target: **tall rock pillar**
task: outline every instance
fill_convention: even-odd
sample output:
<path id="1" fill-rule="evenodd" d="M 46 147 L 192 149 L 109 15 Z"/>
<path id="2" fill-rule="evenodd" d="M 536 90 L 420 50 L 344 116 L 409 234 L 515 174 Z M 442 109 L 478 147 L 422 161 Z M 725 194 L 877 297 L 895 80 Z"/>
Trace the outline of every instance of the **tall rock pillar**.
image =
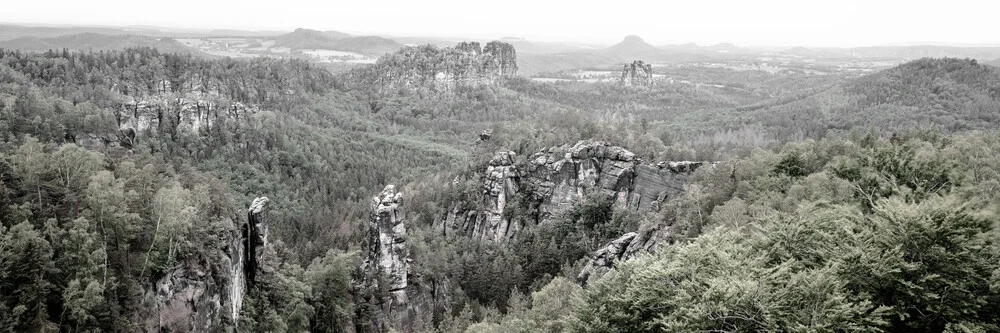
<path id="1" fill-rule="evenodd" d="M 371 312 L 371 323 L 375 331 L 384 332 L 392 330 L 400 332 L 409 332 L 411 323 L 408 311 L 407 281 L 408 267 L 408 252 L 406 246 L 405 214 L 402 209 L 402 194 L 396 191 L 394 185 L 387 185 L 381 193 L 372 199 L 367 246 L 367 256 L 361 267 L 366 287 L 371 293 L 369 300 Z"/>
<path id="2" fill-rule="evenodd" d="M 261 262 L 264 255 L 269 229 L 266 216 L 266 205 L 269 200 L 266 196 L 254 199 L 248 210 L 248 219 L 247 223 L 243 228 L 244 258 L 244 273 L 246 277 L 247 284 L 252 286 L 258 273 L 261 272 Z"/>

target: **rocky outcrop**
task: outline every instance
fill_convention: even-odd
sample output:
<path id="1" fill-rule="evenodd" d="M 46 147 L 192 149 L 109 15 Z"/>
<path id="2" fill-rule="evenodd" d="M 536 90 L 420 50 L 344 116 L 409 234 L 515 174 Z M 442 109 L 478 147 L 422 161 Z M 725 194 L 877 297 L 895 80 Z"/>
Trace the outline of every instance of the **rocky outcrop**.
<path id="1" fill-rule="evenodd" d="M 599 141 L 581 141 L 573 145 L 567 145 L 543 150 L 518 163 L 513 152 L 505 151 L 497 152 L 481 176 L 481 187 L 452 205 L 450 211 L 437 228 L 444 234 L 462 234 L 486 242 L 505 242 L 513 238 L 524 227 L 522 219 L 510 219 L 508 207 L 513 203 L 537 212 L 531 223 L 543 223 L 566 212 L 589 195 L 599 195 L 614 201 L 615 207 L 640 212 L 657 211 L 661 202 L 680 193 L 688 176 L 706 162 L 665 162 L 654 164 L 645 163 L 628 150 Z"/>
<path id="2" fill-rule="evenodd" d="M 230 284 L 228 290 L 228 296 L 229 314 L 235 323 L 238 320 L 247 291 L 255 282 L 258 276 L 263 275 L 263 259 L 268 245 L 269 225 L 267 221 L 267 205 L 270 200 L 266 197 L 258 197 L 253 200 L 247 211 L 247 222 L 241 225 L 231 242 L 229 258 L 232 258 L 229 267 Z"/>
<path id="3" fill-rule="evenodd" d="M 433 318 L 433 313 L 445 313 L 450 311 L 451 297 L 450 287 L 448 281 L 437 281 L 414 274 L 410 269 L 411 260 L 406 244 L 406 221 L 402 193 L 397 192 L 393 185 L 387 185 L 381 193 L 372 200 L 368 234 L 366 245 L 367 255 L 360 268 L 360 280 L 356 284 L 367 299 L 363 300 L 368 310 L 365 315 L 370 319 L 369 326 L 371 332 L 412 332 L 415 322 L 422 320 L 426 323 Z"/>
<path id="4" fill-rule="evenodd" d="M 115 148 L 120 147 L 127 149 L 133 148 L 144 135 L 159 133 L 174 134 L 184 127 L 195 133 L 201 133 L 209 130 L 219 122 L 228 121 L 238 121 L 258 112 L 258 108 L 235 102 L 220 102 L 225 100 L 215 94 L 189 93 L 181 97 L 149 96 L 120 103 L 114 110 L 115 122 L 118 129 L 102 133 L 81 133 L 71 138 L 78 144 L 89 149 Z"/>
<path id="5" fill-rule="evenodd" d="M 671 226 L 657 226 L 657 227 L 635 232 L 630 232 L 608 243 L 594 252 L 589 261 L 578 276 L 577 280 L 581 285 L 586 286 L 588 282 L 600 277 L 606 273 L 618 263 L 632 259 L 642 254 L 652 254 L 662 247 L 671 245 L 674 241 L 672 234 L 673 230 Z"/>
<path id="6" fill-rule="evenodd" d="M 587 280 L 593 275 L 598 276 L 602 275 L 612 268 L 615 262 L 628 259 L 632 257 L 637 249 L 630 246 L 637 237 L 637 233 L 630 232 L 610 242 L 600 249 L 596 251 L 591 260 L 578 276 L 578 281 L 582 284 L 586 284 Z"/>
<path id="7" fill-rule="evenodd" d="M 487 59 L 487 68 L 495 68 L 499 76 L 504 77 L 511 77 L 516 76 L 518 71 L 516 50 L 514 46 L 508 43 L 497 41 L 490 41 L 483 49 L 483 54 L 489 55 L 489 59 Z"/>
<path id="8" fill-rule="evenodd" d="M 136 321 L 140 325 L 139 329 L 144 332 L 211 332 L 217 330 L 224 325 L 223 320 L 225 311 L 222 302 L 223 288 L 212 275 L 212 270 L 206 262 L 198 265 L 190 264 L 175 270 L 155 283 L 155 290 L 147 290 L 143 297 L 142 306 L 136 314 L 142 319 Z"/>
<path id="9" fill-rule="evenodd" d="M 651 64 L 647 64 L 640 60 L 636 60 L 629 64 L 625 64 L 622 69 L 620 82 L 627 85 L 649 85 L 652 81 L 653 75 L 652 66 Z"/>
<path id="10" fill-rule="evenodd" d="M 247 285 L 253 285 L 258 275 L 262 273 L 262 264 L 265 252 L 265 248 L 268 244 L 269 227 L 266 216 L 266 206 L 269 201 L 268 197 L 259 197 L 254 199 L 248 210 L 248 217 L 247 222 L 242 228 L 242 237 L 244 244 L 244 273 Z"/>
<path id="11" fill-rule="evenodd" d="M 383 56 L 374 64 L 360 68 L 353 69 L 345 74 L 352 89 L 373 92 L 394 92 L 401 88 L 428 87 L 438 91 L 448 91 L 458 87 L 494 86 L 518 74 L 516 49 L 512 45 L 498 41 L 492 41 L 481 47 L 478 42 L 463 42 L 453 47 L 440 48 L 432 45 L 411 46 Z"/>
<path id="12" fill-rule="evenodd" d="M 406 239 L 405 215 L 402 209 L 402 193 L 396 192 L 394 185 L 387 185 L 381 193 L 372 199 L 367 244 L 367 256 L 361 267 L 364 287 L 371 297 L 368 301 L 372 311 L 370 315 L 372 329 L 377 332 L 385 332 L 391 329 L 398 331 L 407 331 L 403 328 L 411 324 L 408 308 L 409 302 L 407 293 L 408 281 L 408 251 L 405 243 Z"/>
<path id="13" fill-rule="evenodd" d="M 154 283 L 153 289 L 144 291 L 141 307 L 136 313 L 138 329 L 144 332 L 213 332 L 224 331 L 226 327 L 235 327 L 247 292 L 252 287 L 256 277 L 262 274 L 263 254 L 267 246 L 268 226 L 266 216 L 267 197 L 261 197 L 254 200 L 248 209 L 247 222 L 232 228 L 225 248 L 220 248 L 210 256 L 191 259 Z"/>

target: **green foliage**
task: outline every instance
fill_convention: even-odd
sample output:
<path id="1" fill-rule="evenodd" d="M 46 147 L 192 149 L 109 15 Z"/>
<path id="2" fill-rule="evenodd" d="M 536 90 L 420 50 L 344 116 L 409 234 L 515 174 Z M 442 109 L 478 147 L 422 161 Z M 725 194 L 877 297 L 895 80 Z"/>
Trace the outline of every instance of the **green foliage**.
<path id="1" fill-rule="evenodd" d="M 738 161 L 732 172 L 738 187 L 730 199 L 711 204 L 712 228 L 653 256 L 624 263 L 589 285 L 575 312 L 574 331 L 611 332 L 678 331 L 849 331 L 898 332 L 989 331 L 997 329 L 996 253 L 1000 248 L 996 241 L 997 212 L 990 202 L 966 197 L 980 185 L 966 182 L 971 175 L 993 174 L 978 161 L 996 159 L 992 153 L 953 155 L 954 151 L 965 151 L 976 137 L 996 135 L 979 133 L 947 139 L 862 140 L 856 146 L 824 140 L 810 143 L 807 151 L 839 151 L 819 160 L 797 157 L 795 163 L 808 173 L 789 179 L 787 172 L 740 172 L 742 166 L 766 170 L 788 170 L 788 158 L 749 159 Z M 689 202 L 691 197 L 707 197 L 691 190 L 717 180 L 697 176 L 687 193 L 673 202 Z M 978 148 L 992 152 L 997 145 L 987 144 Z"/>
<path id="2" fill-rule="evenodd" d="M 346 331 L 352 323 L 354 307 L 351 298 L 351 275 L 358 262 L 356 253 L 341 253 L 331 249 L 326 256 L 314 259 L 305 272 L 304 279 L 310 286 L 312 293 L 309 303 L 313 305 L 316 311 L 309 331 L 318 332 L 339 332 Z"/>

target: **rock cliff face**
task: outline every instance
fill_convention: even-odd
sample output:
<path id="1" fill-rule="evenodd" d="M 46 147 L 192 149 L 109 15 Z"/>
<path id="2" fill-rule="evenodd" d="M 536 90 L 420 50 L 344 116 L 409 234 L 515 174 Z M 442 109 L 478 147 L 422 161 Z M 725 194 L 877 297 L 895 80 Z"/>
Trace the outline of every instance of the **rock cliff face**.
<path id="1" fill-rule="evenodd" d="M 237 121 L 259 111 L 258 109 L 238 102 L 228 103 L 219 103 L 211 100 L 222 100 L 222 98 L 214 94 L 188 93 L 185 98 L 169 98 L 162 96 L 147 96 L 140 99 L 134 99 L 120 104 L 115 110 L 115 119 L 118 128 L 116 132 L 108 133 L 87 133 L 75 138 L 77 144 L 92 149 L 108 147 L 122 147 L 130 150 L 145 133 L 176 133 L 183 125 L 195 133 L 210 129 L 221 121 L 232 120 Z"/>
<path id="2" fill-rule="evenodd" d="M 630 64 L 625 64 L 622 69 L 620 82 L 626 85 L 648 85 L 652 82 L 653 76 L 652 65 L 639 60 L 635 60 Z"/>
<path id="3" fill-rule="evenodd" d="M 367 255 L 360 268 L 361 275 L 360 288 L 369 298 L 365 300 L 370 311 L 367 315 L 371 320 L 369 324 L 372 332 L 412 332 L 415 320 L 428 320 L 433 313 L 447 310 L 450 305 L 450 289 L 447 282 L 426 280 L 414 275 L 409 268 L 411 259 L 406 246 L 405 212 L 403 208 L 402 193 L 397 192 L 393 185 L 388 185 L 381 193 L 372 199 L 367 245 Z"/>
<path id="4" fill-rule="evenodd" d="M 471 87 L 487 85 L 496 85 L 518 74 L 516 49 L 510 44 L 498 41 L 492 41 L 483 46 L 476 42 L 463 42 L 453 47 L 440 48 L 430 45 L 407 47 L 396 52 L 384 55 L 374 64 L 361 68 L 354 69 L 346 73 L 347 81 L 359 86 L 353 88 L 371 91 L 394 91 L 402 88 L 429 87 L 437 91 L 446 91 L 459 87 Z"/>
<path id="5" fill-rule="evenodd" d="M 512 221 L 508 216 L 508 206 L 513 202 L 522 205 L 537 206 L 538 215 L 533 223 L 543 223 L 564 213 L 589 194 L 602 195 L 614 201 L 616 207 L 641 212 L 658 210 L 661 202 L 680 193 L 688 175 L 706 162 L 664 162 L 653 164 L 642 162 L 629 150 L 598 141 L 581 141 L 575 144 L 547 149 L 530 156 L 526 162 L 518 164 L 513 152 L 502 151 L 495 154 L 481 178 L 482 188 L 468 197 L 453 204 L 450 212 L 439 227 L 439 231 L 448 234 L 460 233 L 485 242 L 505 242 L 515 237 L 524 226 L 517 220 Z"/>
<path id="6" fill-rule="evenodd" d="M 371 326 L 374 331 L 383 332 L 390 330 L 403 331 L 406 326 L 410 325 L 410 315 L 407 309 L 409 302 L 407 293 L 408 255 L 406 244 L 405 214 L 401 208 L 402 202 L 402 193 L 396 192 L 394 185 L 388 185 L 381 193 L 372 199 L 367 245 L 367 256 L 361 267 L 363 278 L 362 284 L 369 294 L 373 294 L 372 299 L 368 300 L 371 304 Z"/>
<path id="7" fill-rule="evenodd" d="M 254 200 L 249 209 L 247 222 L 231 230 L 229 242 L 209 257 L 196 262 L 188 262 L 157 281 L 153 290 L 146 290 L 135 321 L 142 332 L 217 332 L 236 325 L 248 287 L 253 285 L 254 277 L 263 273 L 261 266 L 264 250 L 267 245 L 268 226 L 266 220 L 266 196 Z"/>
<path id="8" fill-rule="evenodd" d="M 608 243 L 595 251 L 590 260 L 578 276 L 577 281 L 582 285 L 586 286 L 588 282 L 605 274 L 618 263 L 632 259 L 642 254 L 650 254 L 654 253 L 663 246 L 669 246 L 672 242 L 670 238 L 672 231 L 669 226 L 662 226 L 639 232 L 630 232 Z"/>
<path id="9" fill-rule="evenodd" d="M 630 232 L 610 242 L 602 248 L 596 251 L 591 260 L 578 276 L 578 282 L 585 285 L 588 280 L 592 275 L 597 276 L 602 275 L 612 268 L 615 262 L 622 260 L 626 260 L 632 257 L 638 249 L 630 246 L 637 237 L 637 233 Z"/>
<path id="10" fill-rule="evenodd" d="M 155 283 L 155 290 L 147 290 L 144 295 L 141 309 L 136 313 L 139 317 L 140 329 L 144 332 L 210 332 L 224 326 L 223 318 L 225 312 L 222 303 L 223 286 L 215 278 L 212 274 L 212 269 L 208 263 L 204 263 L 197 265 L 189 265 L 175 270 Z"/>

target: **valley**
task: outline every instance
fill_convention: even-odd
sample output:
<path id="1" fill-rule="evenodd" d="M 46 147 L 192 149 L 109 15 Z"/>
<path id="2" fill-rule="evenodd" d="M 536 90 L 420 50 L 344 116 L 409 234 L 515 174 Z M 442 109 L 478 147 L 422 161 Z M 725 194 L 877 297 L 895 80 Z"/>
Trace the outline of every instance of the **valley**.
<path id="1" fill-rule="evenodd" d="M 1000 49 L 989 47 L 919 46 L 851 47 L 756 47 L 685 44 L 653 45 L 634 34 L 607 46 L 513 38 L 488 39 L 350 34 L 332 30 L 255 31 L 153 28 L 0 26 L 0 331 L 468 333 L 531 332 L 992 332 L 1000 328 L 1000 71 Z"/>

